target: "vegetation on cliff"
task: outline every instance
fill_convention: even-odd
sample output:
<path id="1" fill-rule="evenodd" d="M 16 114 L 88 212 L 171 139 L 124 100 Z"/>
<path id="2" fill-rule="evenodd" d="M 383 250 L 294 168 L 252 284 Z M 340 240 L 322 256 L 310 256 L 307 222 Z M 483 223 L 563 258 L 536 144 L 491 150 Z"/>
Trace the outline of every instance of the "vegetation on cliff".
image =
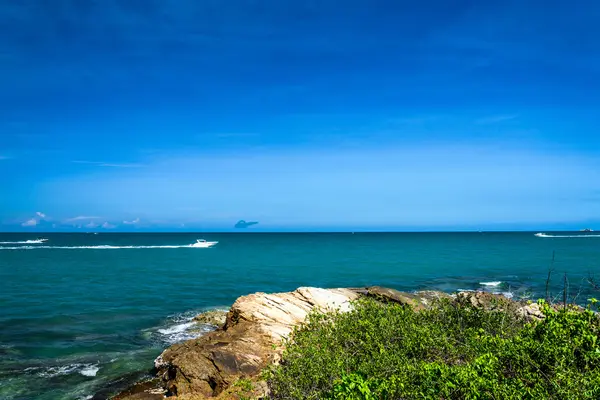
<path id="1" fill-rule="evenodd" d="M 307 323 L 294 331 L 291 340 L 287 345 L 280 365 L 269 370 L 267 379 L 273 399 L 557 399 L 600 399 L 600 321 L 589 305 L 587 310 L 556 309 L 541 301 L 540 307 L 545 319 L 529 321 L 512 310 L 508 301 L 481 307 L 466 300 L 441 300 L 432 308 L 416 311 L 413 307 L 364 298 L 355 302 L 353 311 L 346 313 L 336 312 L 311 314 Z"/>

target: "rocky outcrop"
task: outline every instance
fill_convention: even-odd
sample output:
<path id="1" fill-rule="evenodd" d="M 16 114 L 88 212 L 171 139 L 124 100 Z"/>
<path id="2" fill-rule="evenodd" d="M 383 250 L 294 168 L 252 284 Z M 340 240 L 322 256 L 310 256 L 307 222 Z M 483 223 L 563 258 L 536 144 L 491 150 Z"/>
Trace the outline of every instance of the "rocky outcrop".
<path id="1" fill-rule="evenodd" d="M 291 292 L 274 294 L 258 293 L 240 297 L 233 305 L 228 313 L 223 327 L 198 339 L 175 345 L 166 350 L 155 362 L 155 366 L 166 390 L 172 395 L 194 394 L 209 397 L 217 396 L 233 383 L 241 377 L 255 376 L 268 365 L 278 361 L 280 354 L 282 340 L 290 335 L 293 329 L 304 321 L 313 309 L 346 311 L 350 309 L 350 302 L 359 296 L 355 291 L 347 289 L 324 289 L 304 287 Z"/>
<path id="2" fill-rule="evenodd" d="M 431 307 L 436 300 L 447 299 L 460 304 L 468 303 L 489 310 L 511 310 L 528 319 L 537 319 L 543 317 L 537 305 L 514 302 L 502 296 L 483 292 L 462 292 L 455 295 L 432 291 L 409 293 L 376 286 L 366 288 L 344 289 L 326 289 L 303 287 L 292 292 L 271 294 L 257 293 L 238 298 L 226 315 L 217 313 L 203 313 L 195 319 L 198 323 L 218 325 L 220 328 L 199 338 L 171 346 L 156 359 L 157 381 L 153 381 L 153 391 L 132 391 L 133 396 L 119 396 L 122 400 L 144 399 L 142 392 L 155 396 L 158 392 L 155 383 L 169 396 L 177 396 L 183 399 L 236 398 L 236 383 L 242 378 L 256 378 L 265 367 L 280 360 L 283 339 L 289 337 L 295 327 L 303 323 L 311 311 L 318 309 L 324 311 L 331 310 L 350 311 L 352 301 L 362 296 L 372 297 L 384 302 L 394 302 L 421 310 Z M 253 388 L 255 399 L 267 386 L 258 384 Z"/>

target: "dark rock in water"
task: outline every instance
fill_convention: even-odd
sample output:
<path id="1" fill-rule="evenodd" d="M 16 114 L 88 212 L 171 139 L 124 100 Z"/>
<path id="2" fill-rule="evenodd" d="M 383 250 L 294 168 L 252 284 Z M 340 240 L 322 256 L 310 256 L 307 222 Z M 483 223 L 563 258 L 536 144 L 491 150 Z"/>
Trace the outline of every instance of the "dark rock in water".
<path id="1" fill-rule="evenodd" d="M 107 400 L 112 398 L 116 399 L 120 399 L 120 397 L 112 397 L 117 393 L 123 391 L 128 392 L 139 384 L 143 384 L 151 380 L 158 381 L 152 376 L 156 373 L 153 369 L 148 371 L 140 371 L 127 374 L 119 378 L 109 382 L 101 389 L 96 392 L 92 398 L 92 400 Z"/>
<path id="2" fill-rule="evenodd" d="M 200 314 L 193 318 L 194 322 L 210 325 L 217 327 L 221 327 L 225 324 L 226 320 L 227 311 L 213 310 L 215 311 L 210 311 L 204 312 Z"/>
<path id="3" fill-rule="evenodd" d="M 116 396 L 112 397 L 113 400 L 121 400 L 125 399 L 130 400 L 159 400 L 163 399 L 166 391 L 162 388 L 160 380 L 157 377 L 143 382 L 140 382 L 130 387 Z M 92 400 L 100 400 L 93 396 Z"/>

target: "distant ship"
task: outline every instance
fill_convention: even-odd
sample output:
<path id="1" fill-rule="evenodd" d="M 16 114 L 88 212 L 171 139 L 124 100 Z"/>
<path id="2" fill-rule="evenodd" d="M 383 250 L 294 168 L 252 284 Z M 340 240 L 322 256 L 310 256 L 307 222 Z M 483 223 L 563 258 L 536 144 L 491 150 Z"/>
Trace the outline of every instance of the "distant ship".
<path id="1" fill-rule="evenodd" d="M 586 229 L 581 229 L 580 232 L 592 232 L 594 231 L 590 228 L 584 228 Z"/>

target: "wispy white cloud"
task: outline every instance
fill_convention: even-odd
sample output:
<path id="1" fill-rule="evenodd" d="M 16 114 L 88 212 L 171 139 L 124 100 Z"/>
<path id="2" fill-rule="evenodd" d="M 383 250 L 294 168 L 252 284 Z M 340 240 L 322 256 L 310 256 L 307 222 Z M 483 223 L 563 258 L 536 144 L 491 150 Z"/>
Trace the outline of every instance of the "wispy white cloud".
<path id="1" fill-rule="evenodd" d="M 123 224 L 130 225 L 135 225 L 140 223 L 140 219 L 139 217 L 131 221 L 123 221 Z"/>
<path id="2" fill-rule="evenodd" d="M 87 228 L 96 228 L 100 225 L 93 221 L 90 221 L 89 223 L 84 226 Z"/>
<path id="3" fill-rule="evenodd" d="M 507 115 L 494 115 L 481 118 L 476 120 L 475 122 L 476 124 L 485 125 L 495 124 L 513 120 L 517 119 L 520 116 L 517 114 L 511 114 Z"/>
<path id="4" fill-rule="evenodd" d="M 40 222 L 49 220 L 48 216 L 45 213 L 37 211 L 33 217 L 28 219 L 22 223 L 20 224 L 24 227 L 32 227 L 37 226 Z"/>
<path id="5" fill-rule="evenodd" d="M 37 225 L 38 223 L 38 221 L 34 218 L 32 218 L 26 221 L 21 224 L 24 227 L 32 227 Z"/>
<path id="6" fill-rule="evenodd" d="M 92 165 L 101 167 L 120 168 L 139 168 L 144 166 L 143 164 L 135 163 L 123 163 L 101 162 L 93 161 L 77 160 L 73 160 L 71 163 Z"/>
<path id="7" fill-rule="evenodd" d="M 105 222 L 100 226 L 104 229 L 112 229 L 116 228 L 116 226 L 112 224 L 109 223 L 109 222 Z"/>

